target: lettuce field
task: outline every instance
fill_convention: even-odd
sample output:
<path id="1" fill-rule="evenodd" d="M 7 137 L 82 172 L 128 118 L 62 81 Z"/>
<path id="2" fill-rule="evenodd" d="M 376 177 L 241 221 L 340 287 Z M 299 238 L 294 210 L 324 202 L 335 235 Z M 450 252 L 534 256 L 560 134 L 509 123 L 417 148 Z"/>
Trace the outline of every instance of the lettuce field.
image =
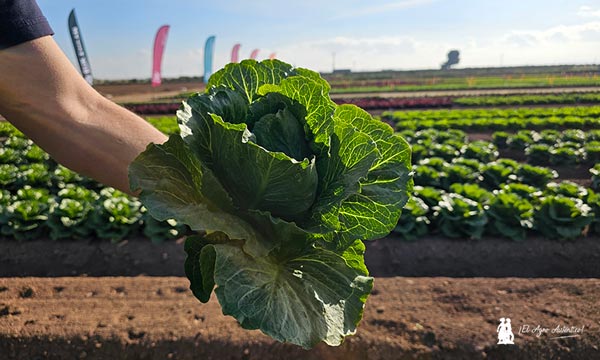
<path id="1" fill-rule="evenodd" d="M 57 354 L 56 358 L 194 358 L 268 359 L 286 357 L 318 359 L 466 358 L 485 356 L 501 358 L 593 358 L 597 351 L 600 317 L 596 307 L 600 292 L 600 232 L 600 105 L 600 92 L 562 93 L 561 86 L 599 86 L 595 76 L 560 76 L 545 74 L 455 77 L 432 82 L 425 79 L 327 77 L 274 60 L 231 64 L 213 75 L 205 91 L 165 101 L 163 97 L 127 106 L 170 137 L 165 144 L 151 144 L 130 166 L 130 187 L 140 195 L 135 198 L 64 168 L 7 121 L 0 121 L 0 240 L 2 275 L 0 279 L 0 353 L 19 358 Z M 480 96 L 398 97 L 352 97 L 353 92 L 500 88 L 553 87 L 557 93 Z M 584 327 L 580 336 L 559 340 L 516 332 L 520 325 L 537 322 Z M 496 345 L 498 318 L 512 316 L 517 348 Z M 104 277 L 28 278 L 51 258 L 58 273 L 113 275 Z M 175 277 L 123 277 L 128 262 L 138 275 L 158 273 Z M 87 264 L 99 261 L 86 273 L 69 252 L 92 254 L 78 257 Z M 487 275 L 511 262 L 519 266 L 504 268 L 494 280 Z M 444 268 L 468 269 L 465 279 Z M 154 252 L 166 254 L 161 260 L 144 261 Z M 412 264 L 408 272 L 390 264 Z M 331 98 L 329 93 L 345 93 L 349 96 Z M 55 249 L 49 254 L 34 249 Z M 45 303 L 54 306 L 46 314 Z"/>

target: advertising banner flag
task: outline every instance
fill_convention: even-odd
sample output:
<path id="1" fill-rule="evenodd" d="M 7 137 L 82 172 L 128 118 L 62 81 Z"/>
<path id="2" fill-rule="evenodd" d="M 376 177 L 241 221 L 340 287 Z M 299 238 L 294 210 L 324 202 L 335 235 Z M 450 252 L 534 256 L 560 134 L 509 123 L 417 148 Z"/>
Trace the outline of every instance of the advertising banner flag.
<path id="1" fill-rule="evenodd" d="M 75 10 L 73 8 L 69 14 L 68 21 L 68 26 L 75 52 L 79 65 L 82 74 L 85 80 L 91 85 L 93 84 L 93 78 L 90 65 L 86 51 L 83 42 L 80 28 L 77 21 L 75 14 Z"/>
<path id="2" fill-rule="evenodd" d="M 206 39 L 204 54 L 204 75 L 203 80 L 207 84 L 209 79 L 212 74 L 213 60 L 214 54 L 215 36 L 211 36 Z"/>
<path id="3" fill-rule="evenodd" d="M 158 30 L 155 37 L 154 41 L 153 58 L 153 62 L 151 82 L 153 87 L 159 86 L 161 84 L 162 78 L 161 70 L 163 54 L 166 43 L 168 33 L 169 29 L 169 25 L 162 25 Z"/>
<path id="4" fill-rule="evenodd" d="M 237 63 L 239 60 L 239 50 L 241 46 L 241 44 L 237 43 L 239 44 L 235 44 L 232 50 L 231 57 L 231 62 L 233 63 Z"/>
<path id="5" fill-rule="evenodd" d="M 259 49 L 254 49 L 251 54 L 250 57 L 250 59 L 256 59 L 258 55 Z"/>

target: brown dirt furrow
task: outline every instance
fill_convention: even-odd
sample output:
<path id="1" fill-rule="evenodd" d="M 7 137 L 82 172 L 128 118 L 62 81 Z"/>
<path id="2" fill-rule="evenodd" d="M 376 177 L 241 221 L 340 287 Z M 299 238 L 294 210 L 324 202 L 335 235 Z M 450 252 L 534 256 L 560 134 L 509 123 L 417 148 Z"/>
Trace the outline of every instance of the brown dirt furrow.
<path id="1" fill-rule="evenodd" d="M 380 277 L 409 276 L 418 277 L 437 276 L 460 277 L 523 277 L 600 278 L 600 240 L 597 236 L 583 237 L 573 241 L 555 241 L 538 237 L 531 237 L 519 243 L 508 239 L 487 237 L 480 240 L 452 239 L 430 236 L 411 242 L 405 241 L 393 235 L 382 239 L 366 242 L 365 261 L 373 276 Z M 33 277 L 92 276 L 135 276 L 139 275 L 162 276 L 184 276 L 183 265 L 186 257 L 181 240 L 154 244 L 143 238 L 133 238 L 118 244 L 96 240 L 54 241 L 47 239 L 20 241 L 0 239 L 0 277 Z"/>
<path id="2" fill-rule="evenodd" d="M 329 347 L 322 344 L 309 352 L 288 344 L 277 343 L 259 332 L 244 330 L 230 317 L 223 316 L 215 296 L 206 304 L 201 304 L 189 293 L 187 279 L 174 277 L 96 278 L 0 278 L 0 359 L 61 359 L 65 358 L 108 359 L 379 359 L 460 359 L 473 358 L 512 359 L 556 358 L 567 359 L 598 359 L 600 339 L 600 310 L 597 306 L 600 298 L 600 279 L 501 279 L 479 278 L 463 279 L 441 278 L 376 278 L 373 295 L 368 300 L 364 318 L 356 336 L 351 337 L 340 347 Z M 510 317 L 516 345 L 497 345 L 496 329 L 501 317 Z M 558 326 L 580 328 L 575 337 L 551 339 L 559 334 L 551 332 Z M 540 336 L 518 332 L 525 325 L 551 329 Z"/>

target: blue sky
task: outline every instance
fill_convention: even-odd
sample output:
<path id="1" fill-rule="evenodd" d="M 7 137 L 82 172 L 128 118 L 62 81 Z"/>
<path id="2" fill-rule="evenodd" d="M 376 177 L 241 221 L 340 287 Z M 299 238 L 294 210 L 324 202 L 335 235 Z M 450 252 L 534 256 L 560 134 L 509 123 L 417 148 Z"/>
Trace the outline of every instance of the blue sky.
<path id="1" fill-rule="evenodd" d="M 201 75 L 203 71 L 203 43 L 208 36 L 216 34 L 215 67 L 220 68 L 229 61 L 231 49 L 236 42 L 241 43 L 240 57 L 248 57 L 253 48 L 260 48 L 259 58 L 266 58 L 274 51 L 280 59 L 292 64 L 320 71 L 331 71 L 334 52 L 336 68 L 350 68 L 354 70 L 409 69 L 438 68 L 450 49 L 461 50 L 461 67 L 545 64 L 584 64 L 600 62 L 600 2 L 572 0 L 394 0 L 306 0 L 302 1 L 268 0 L 163 1 L 153 0 L 37 0 L 53 27 L 56 41 L 74 63 L 74 52 L 68 35 L 67 18 L 71 9 L 75 8 L 95 77 L 107 79 L 149 78 L 151 69 L 151 52 L 154 35 L 160 25 L 171 25 L 163 63 L 163 76 Z"/>

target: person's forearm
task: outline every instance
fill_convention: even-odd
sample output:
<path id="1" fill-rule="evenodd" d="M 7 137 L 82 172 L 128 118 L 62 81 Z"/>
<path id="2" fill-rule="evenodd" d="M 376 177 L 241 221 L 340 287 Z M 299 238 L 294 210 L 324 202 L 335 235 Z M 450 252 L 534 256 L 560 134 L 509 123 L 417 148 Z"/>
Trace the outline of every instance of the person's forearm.
<path id="1" fill-rule="evenodd" d="M 51 37 L 44 37 L 17 46 L 0 51 L 0 113 L 22 131 L 60 163 L 80 173 L 91 177 L 107 185 L 129 192 L 127 173 L 128 166 L 138 154 L 144 150 L 149 143 L 163 143 L 167 137 L 138 116 L 106 99 L 89 86 L 71 64 Z"/>

